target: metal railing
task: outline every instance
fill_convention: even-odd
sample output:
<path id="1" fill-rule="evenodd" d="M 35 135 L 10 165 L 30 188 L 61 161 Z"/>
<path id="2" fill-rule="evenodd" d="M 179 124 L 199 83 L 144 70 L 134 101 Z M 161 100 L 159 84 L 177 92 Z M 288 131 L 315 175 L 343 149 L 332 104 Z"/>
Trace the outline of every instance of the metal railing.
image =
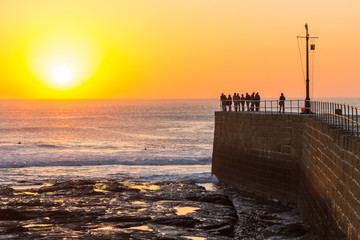
<path id="1" fill-rule="evenodd" d="M 329 102 L 314 101 L 310 101 L 310 107 L 309 112 L 311 113 L 304 116 L 310 117 L 347 132 L 348 133 L 353 136 L 360 137 L 360 108 L 355 107 L 345 104 Z M 286 100 L 282 106 L 280 103 L 281 101 L 277 100 L 245 101 L 234 102 L 229 100 L 224 101 L 220 101 L 220 111 L 225 111 L 242 112 L 264 114 L 302 114 L 306 111 L 305 106 L 305 100 Z"/>
<path id="2" fill-rule="evenodd" d="M 241 100 L 238 104 L 230 100 L 220 101 L 220 111 L 250 112 L 254 113 L 271 114 L 278 113 L 278 114 L 282 113 L 293 114 L 301 114 L 304 110 L 305 100 L 288 100 L 284 101 L 284 108 L 280 104 L 281 100 L 264 100 L 258 101 L 256 100 L 252 101 L 248 101 L 242 102 Z"/>
<path id="3" fill-rule="evenodd" d="M 311 111 L 314 118 L 320 121 L 327 123 L 327 124 L 335 127 L 347 132 L 353 136 L 360 137 L 360 130 L 359 126 L 360 124 L 359 120 L 360 120 L 359 114 L 360 112 L 360 108 L 355 107 L 345 104 L 329 102 L 314 101 L 310 101 L 311 103 Z"/>

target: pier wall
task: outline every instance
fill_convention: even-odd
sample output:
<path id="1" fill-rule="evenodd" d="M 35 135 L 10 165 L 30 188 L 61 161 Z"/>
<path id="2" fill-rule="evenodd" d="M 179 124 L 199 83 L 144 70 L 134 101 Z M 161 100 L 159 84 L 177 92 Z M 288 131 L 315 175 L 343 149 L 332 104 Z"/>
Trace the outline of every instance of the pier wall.
<path id="1" fill-rule="evenodd" d="M 212 169 L 212 173 L 216 175 L 220 181 L 237 189 L 255 193 L 261 196 L 278 199 L 284 203 L 289 202 L 297 203 L 304 217 L 308 221 L 315 231 L 325 239 L 360 239 L 360 142 L 345 135 L 339 131 L 324 124 L 301 115 L 254 114 L 230 112 L 215 112 L 215 126 Z"/>

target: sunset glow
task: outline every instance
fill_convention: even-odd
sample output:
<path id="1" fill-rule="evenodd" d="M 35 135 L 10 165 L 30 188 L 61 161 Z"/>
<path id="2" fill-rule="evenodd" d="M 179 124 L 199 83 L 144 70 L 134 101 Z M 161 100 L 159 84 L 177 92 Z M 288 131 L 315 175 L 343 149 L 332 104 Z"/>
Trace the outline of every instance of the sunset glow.
<path id="1" fill-rule="evenodd" d="M 0 98 L 201 98 L 218 97 L 220 93 L 246 92 L 259 91 L 263 97 L 277 97 L 283 91 L 290 97 L 304 97 L 305 87 L 303 75 L 304 66 L 300 60 L 304 60 L 304 44 L 300 41 L 298 46 L 296 36 L 305 34 L 304 24 L 308 22 L 311 35 L 320 37 L 316 41 L 316 51 L 312 52 L 311 79 L 311 97 L 356 97 L 360 88 L 360 71 L 358 65 L 360 54 L 360 35 L 353 24 L 360 22 L 360 2 L 352 0 L 345 3 L 334 1 L 291 1 L 279 0 L 268 2 L 259 0 L 251 1 L 188 1 L 140 1 L 54 0 L 14 1 L 0 0 Z"/>
<path id="2" fill-rule="evenodd" d="M 56 84 L 62 86 L 66 86 L 70 84 L 73 79 L 73 70 L 69 67 L 65 65 L 58 65 L 53 68 L 51 72 L 52 78 Z"/>

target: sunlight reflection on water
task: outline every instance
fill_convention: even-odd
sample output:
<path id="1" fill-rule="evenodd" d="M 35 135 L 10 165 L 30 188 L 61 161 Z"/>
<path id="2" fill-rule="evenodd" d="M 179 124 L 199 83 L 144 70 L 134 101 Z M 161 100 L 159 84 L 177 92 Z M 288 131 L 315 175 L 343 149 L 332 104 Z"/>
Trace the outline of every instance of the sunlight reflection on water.
<path id="1" fill-rule="evenodd" d="M 141 166 L 105 165 L 103 166 L 74 166 L 52 167 L 35 167 L 11 169 L 11 172 L 7 169 L 0 169 L 0 184 L 12 183 L 28 181 L 44 181 L 46 184 L 46 180 L 55 178 L 59 180 L 76 179 L 121 179 L 152 181 L 166 181 L 170 180 L 175 181 L 193 181 L 201 183 L 217 182 L 217 179 L 211 177 L 211 165 L 191 165 L 169 166 Z M 146 190 L 155 190 L 159 187 L 156 185 L 133 185 L 134 188 Z M 39 188 L 43 185 L 30 186 L 26 186 L 26 184 L 21 184 L 22 188 Z M 205 185 L 204 186 L 212 187 L 210 185 Z M 97 189 L 101 190 L 100 185 Z"/>

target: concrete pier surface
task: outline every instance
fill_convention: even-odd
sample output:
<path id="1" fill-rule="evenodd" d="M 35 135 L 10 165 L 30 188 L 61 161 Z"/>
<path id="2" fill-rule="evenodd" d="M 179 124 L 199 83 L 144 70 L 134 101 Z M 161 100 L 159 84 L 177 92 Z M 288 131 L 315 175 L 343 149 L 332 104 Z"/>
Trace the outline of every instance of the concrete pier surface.
<path id="1" fill-rule="evenodd" d="M 215 127 L 212 166 L 212 173 L 217 176 L 220 181 L 237 189 L 255 193 L 261 196 L 278 199 L 283 203 L 292 202 L 297 204 L 305 218 L 310 224 L 314 233 L 323 239 L 360 239 L 360 143 L 358 139 L 350 137 L 345 133 L 304 115 L 276 114 L 255 114 L 243 112 L 215 112 Z"/>

